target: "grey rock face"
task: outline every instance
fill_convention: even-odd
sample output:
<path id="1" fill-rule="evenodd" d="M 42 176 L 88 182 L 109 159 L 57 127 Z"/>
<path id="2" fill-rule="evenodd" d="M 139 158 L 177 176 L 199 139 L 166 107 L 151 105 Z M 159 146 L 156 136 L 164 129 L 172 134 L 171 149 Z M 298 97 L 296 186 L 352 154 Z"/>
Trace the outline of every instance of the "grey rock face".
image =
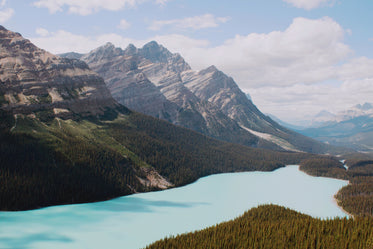
<path id="1" fill-rule="evenodd" d="M 257 146 L 259 139 L 241 128 L 238 124 L 209 102 L 201 99 L 192 92 L 184 83 L 181 75 L 183 72 L 192 71 L 190 67 L 179 54 L 173 54 L 163 47 L 155 42 L 150 42 L 142 48 L 138 49 L 131 44 L 124 50 L 115 47 L 110 44 L 100 47 L 85 55 L 81 59 L 87 63 L 90 67 L 104 78 L 106 83 L 114 98 L 120 103 L 136 111 L 166 120 L 174 124 L 189 128 L 207 135 L 217 138 L 233 142 L 238 142 L 252 146 Z"/>
<path id="2" fill-rule="evenodd" d="M 92 115 L 103 114 L 106 107 L 112 107 L 117 105 L 115 101 L 111 96 L 105 85 L 103 80 L 94 72 L 89 69 L 86 63 L 78 60 L 73 60 L 56 56 L 36 47 L 28 40 L 23 38 L 20 34 L 9 31 L 0 26 L 0 107 L 5 110 L 11 110 L 16 114 L 18 113 L 29 114 L 37 110 L 43 109 L 52 111 L 57 116 L 67 116 L 73 113 L 77 113 L 81 115 Z"/>
<path id="3" fill-rule="evenodd" d="M 185 127 L 222 140 L 258 147 L 298 151 L 318 152 L 324 149 L 322 144 L 282 127 L 267 116 L 261 113 L 248 97 L 243 93 L 233 79 L 213 66 L 199 72 L 194 72 L 179 54 L 173 54 L 165 48 L 155 42 L 150 42 L 142 48 L 137 48 L 130 44 L 125 50 L 115 47 L 111 44 L 107 44 L 81 57 L 91 68 L 104 78 L 106 83 L 114 98 L 120 103 L 132 109 Z"/>
<path id="4" fill-rule="evenodd" d="M 219 70 L 214 66 L 213 66 L 199 72 L 194 72 L 188 71 L 181 74 L 182 80 L 185 86 L 201 99 L 207 100 L 230 118 L 237 122 L 239 126 L 250 132 L 287 150 L 312 152 L 317 153 L 321 153 L 328 149 L 326 145 L 292 131 L 280 125 L 269 117 L 263 114 L 241 90 L 231 77 L 229 77 Z"/>

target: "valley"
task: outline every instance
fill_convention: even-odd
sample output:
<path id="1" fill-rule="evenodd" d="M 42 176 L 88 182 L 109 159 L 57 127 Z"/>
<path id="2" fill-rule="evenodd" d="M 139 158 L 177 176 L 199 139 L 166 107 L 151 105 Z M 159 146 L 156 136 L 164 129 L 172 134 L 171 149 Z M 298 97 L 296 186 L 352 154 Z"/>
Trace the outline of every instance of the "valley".
<path id="1" fill-rule="evenodd" d="M 78 203 L 105 200 L 134 193 L 162 189 L 167 187 L 184 185 L 195 181 L 200 177 L 217 173 L 261 170 L 270 172 L 287 164 L 295 164 L 306 158 L 317 156 L 312 154 L 281 151 L 273 151 L 224 142 L 152 117 L 132 111 L 116 102 L 111 96 L 103 80 L 90 70 L 84 62 L 57 57 L 37 47 L 17 33 L 9 31 L 2 27 L 0 31 L 2 57 L 0 97 L 3 95 L 0 112 L 1 119 L 0 134 L 1 167 L 0 210 L 24 210 L 53 205 Z M 158 186 L 157 182 L 165 183 Z"/>
<path id="2" fill-rule="evenodd" d="M 233 79 L 213 65 L 195 72 L 180 55 L 153 41 L 138 48 L 131 44 L 124 49 L 109 43 L 85 54 L 71 52 L 57 56 L 38 47 L 18 33 L 0 27 L 0 247 L 9 248 L 139 248 L 175 248 L 190 247 L 243 248 L 249 246 L 265 248 L 285 248 L 289 247 L 322 248 L 369 248 L 373 242 L 372 220 L 373 212 L 373 156 L 368 153 L 355 153 L 363 147 L 368 150 L 370 145 L 359 140 L 353 140 L 359 146 L 339 147 L 347 145 L 342 141 L 333 143 L 320 137 L 363 137 L 369 142 L 369 115 L 359 115 L 322 127 L 312 135 L 313 130 L 298 132 L 286 128 L 262 113 L 239 87 Z M 149 244 L 166 236 L 178 236 L 164 239 L 149 246 Z M 205 229 L 191 234 L 177 235 L 199 229 Z M 367 104 L 356 109 L 370 109 Z M 276 232 L 274 239 L 265 238 Z M 342 238 L 336 242 L 331 238 Z"/>

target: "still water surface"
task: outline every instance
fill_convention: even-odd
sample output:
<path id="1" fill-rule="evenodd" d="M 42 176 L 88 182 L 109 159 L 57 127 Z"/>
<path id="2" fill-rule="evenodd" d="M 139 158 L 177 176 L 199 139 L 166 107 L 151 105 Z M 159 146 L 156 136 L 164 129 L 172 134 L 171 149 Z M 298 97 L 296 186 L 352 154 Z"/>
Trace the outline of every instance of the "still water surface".
<path id="1" fill-rule="evenodd" d="M 316 217 L 326 218 L 338 216 L 343 217 L 347 215 L 333 202 L 333 195 L 349 182 L 334 179 L 309 176 L 298 170 L 298 166 L 289 166 L 272 172 L 255 172 L 222 174 L 205 177 L 187 186 L 164 191 L 131 195 L 104 202 L 50 207 L 38 210 L 18 212 L 0 212 L 0 248 L 80 248 L 119 248 L 123 249 L 142 248 L 154 241 L 169 235 L 174 235 L 207 227 L 237 217 L 247 210 L 260 204 L 279 204 Z"/>

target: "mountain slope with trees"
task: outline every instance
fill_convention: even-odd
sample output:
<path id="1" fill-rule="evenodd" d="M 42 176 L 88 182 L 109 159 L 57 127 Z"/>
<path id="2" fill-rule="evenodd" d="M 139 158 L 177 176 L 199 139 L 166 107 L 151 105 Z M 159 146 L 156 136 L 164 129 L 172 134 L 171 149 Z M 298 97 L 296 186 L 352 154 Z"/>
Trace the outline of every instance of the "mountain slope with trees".
<path id="1" fill-rule="evenodd" d="M 200 177 L 215 173 L 260 170 L 267 171 L 282 167 L 286 164 L 294 164 L 314 155 L 303 153 L 277 152 L 224 142 L 207 137 L 198 133 L 149 116 L 134 112 L 119 104 L 111 97 L 103 80 L 90 70 L 84 62 L 62 58 L 51 54 L 37 47 L 17 33 L 11 32 L 0 26 L 0 121 L 0 210 L 23 210 L 52 205 L 98 201 L 138 192 L 162 189 L 191 183 Z"/>

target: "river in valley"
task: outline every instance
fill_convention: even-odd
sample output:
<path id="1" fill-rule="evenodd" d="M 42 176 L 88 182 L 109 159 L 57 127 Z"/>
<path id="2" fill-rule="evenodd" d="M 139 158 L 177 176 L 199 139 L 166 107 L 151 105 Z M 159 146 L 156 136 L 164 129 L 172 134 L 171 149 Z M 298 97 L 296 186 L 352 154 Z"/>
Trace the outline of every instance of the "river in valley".
<path id="1" fill-rule="evenodd" d="M 250 172 L 221 174 L 205 177 L 192 184 L 182 187 L 163 191 L 138 194 L 117 198 L 109 201 L 93 203 L 50 207 L 37 210 L 17 212 L 0 212 L 0 248 L 45 248 L 49 249 L 68 248 L 86 249 L 99 248 L 112 248 L 130 249 L 142 248 L 155 241 L 169 235 L 175 235 L 204 228 L 225 221 L 232 219 L 242 214 L 247 210 L 260 204 L 278 204 L 319 218 L 343 217 L 348 216 L 333 202 L 333 195 L 349 182 L 328 178 L 310 176 L 298 170 L 298 166 L 288 166 L 272 172 Z"/>

